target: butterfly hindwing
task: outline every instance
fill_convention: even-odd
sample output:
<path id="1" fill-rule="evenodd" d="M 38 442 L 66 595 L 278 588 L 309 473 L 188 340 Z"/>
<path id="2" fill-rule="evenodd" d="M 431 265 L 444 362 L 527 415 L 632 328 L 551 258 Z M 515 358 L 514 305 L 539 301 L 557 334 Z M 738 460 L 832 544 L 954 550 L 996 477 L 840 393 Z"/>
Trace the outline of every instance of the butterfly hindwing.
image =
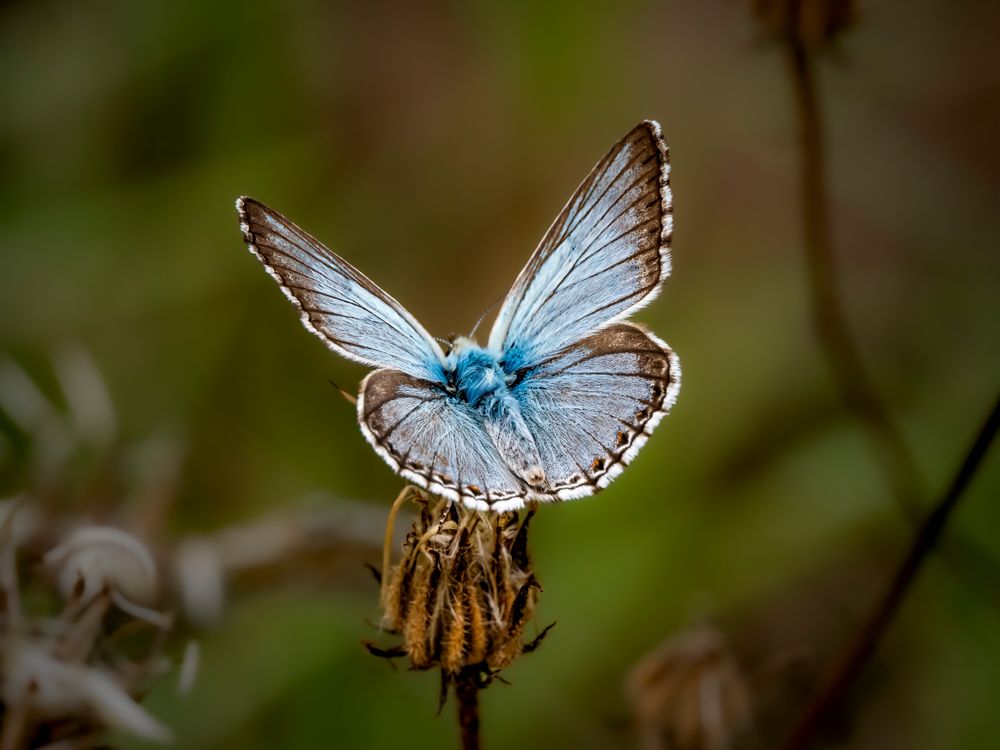
<path id="1" fill-rule="evenodd" d="M 441 368 L 444 356 L 438 344 L 400 304 L 352 266 L 280 214 L 252 199 L 243 196 L 237 202 L 245 243 L 300 311 L 303 325 L 320 338 L 332 349 L 342 355 L 371 367 L 391 367 L 417 377 L 434 380 L 442 378 Z"/>
<path id="2" fill-rule="evenodd" d="M 514 390 L 540 451 L 549 489 L 541 499 L 570 499 L 589 495 L 604 487 L 628 465 L 676 398 L 680 383 L 680 368 L 678 358 L 667 345 L 635 323 L 617 323 L 606 327 L 532 368 Z"/>
<path id="3" fill-rule="evenodd" d="M 623 318 L 655 297 L 664 278 L 669 274 L 669 246 L 673 227 L 668 152 L 656 122 L 642 122 L 608 152 L 581 184 L 548 231 L 506 297 L 490 334 L 489 347 L 522 366 L 550 356 L 603 326 Z"/>
<path id="4" fill-rule="evenodd" d="M 376 370 L 363 381 L 357 414 L 366 438 L 395 471 L 424 488 L 477 509 L 503 510 L 521 507 L 526 500 L 564 500 L 591 495 L 607 485 L 631 461 L 675 399 L 680 383 L 679 361 L 667 345 L 635 324 L 618 323 L 607 327 L 533 367 L 513 390 L 540 452 L 549 486 L 544 492 L 528 490 L 504 464 L 483 427 L 482 417 L 470 407 L 447 397 L 439 386 L 390 369 Z"/>
<path id="5" fill-rule="evenodd" d="M 504 464 L 484 428 L 482 416 L 467 404 L 448 397 L 438 385 L 392 369 L 380 369 L 369 374 L 362 383 L 357 406 L 359 422 L 366 439 L 397 473 L 431 492 L 482 510 L 521 506 L 524 493 L 523 486 Z"/>

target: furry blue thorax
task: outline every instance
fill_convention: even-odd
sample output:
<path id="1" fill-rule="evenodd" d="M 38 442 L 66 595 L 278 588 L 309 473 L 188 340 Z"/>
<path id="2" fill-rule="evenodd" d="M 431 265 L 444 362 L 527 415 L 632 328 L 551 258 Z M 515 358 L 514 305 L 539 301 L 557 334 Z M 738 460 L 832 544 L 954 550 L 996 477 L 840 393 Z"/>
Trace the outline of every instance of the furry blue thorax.
<path id="1" fill-rule="evenodd" d="M 461 337 L 455 340 L 453 348 L 447 357 L 445 366 L 449 381 L 459 398 L 475 408 L 485 407 L 487 413 L 497 408 L 491 403 L 509 396 L 508 385 L 508 376 L 501 367 L 496 356 L 470 339 Z"/>

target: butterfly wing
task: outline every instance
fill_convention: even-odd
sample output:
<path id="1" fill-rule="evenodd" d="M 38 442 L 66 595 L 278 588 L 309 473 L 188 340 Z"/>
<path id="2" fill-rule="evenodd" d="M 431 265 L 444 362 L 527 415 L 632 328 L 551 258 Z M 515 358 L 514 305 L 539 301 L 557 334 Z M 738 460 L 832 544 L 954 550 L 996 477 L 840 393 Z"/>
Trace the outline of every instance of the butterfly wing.
<path id="1" fill-rule="evenodd" d="M 436 494 L 481 510 L 519 507 L 523 504 L 524 488 L 503 462 L 483 426 L 482 416 L 467 404 L 448 397 L 440 385 L 391 369 L 380 369 L 369 374 L 362 383 L 357 405 L 359 422 L 364 435 L 379 455 L 401 476 Z"/>
<path id="2" fill-rule="evenodd" d="M 606 327 L 533 367 L 514 388 L 522 413 L 539 449 L 549 488 L 539 499 L 569 499 L 587 496 L 606 486 L 629 464 L 676 399 L 681 377 L 679 360 L 667 345 L 638 325 L 631 323 L 616 323 Z"/>
<path id="3" fill-rule="evenodd" d="M 669 274 L 669 245 L 673 228 L 668 153 L 657 123 L 647 120 L 636 127 L 607 153 L 578 188 L 548 231 L 507 295 L 491 332 L 489 344 L 492 351 L 505 354 L 508 371 L 550 356 L 605 325 L 625 317 L 655 297 L 664 278 Z"/>
<path id="4" fill-rule="evenodd" d="M 439 345 L 399 303 L 352 266 L 280 214 L 249 197 L 241 197 L 236 204 L 246 244 L 287 296 L 300 310 L 303 325 L 341 355 L 371 367 L 391 367 L 415 377 L 441 381 L 444 356 Z"/>

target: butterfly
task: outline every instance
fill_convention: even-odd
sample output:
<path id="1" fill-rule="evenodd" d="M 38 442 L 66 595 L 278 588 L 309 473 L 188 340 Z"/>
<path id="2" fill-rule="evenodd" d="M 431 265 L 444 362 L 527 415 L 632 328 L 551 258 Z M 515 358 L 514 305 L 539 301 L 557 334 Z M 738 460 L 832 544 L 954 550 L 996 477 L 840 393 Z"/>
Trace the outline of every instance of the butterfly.
<path id="1" fill-rule="evenodd" d="M 236 202 L 244 242 L 300 312 L 303 325 L 340 355 L 376 369 L 363 378 L 356 404 L 360 430 L 377 453 L 402 477 L 435 494 L 478 510 L 509 511 L 534 502 L 572 499 L 592 495 L 609 484 L 631 461 L 677 398 L 681 377 L 679 359 L 663 341 L 626 317 L 655 298 L 669 270 L 672 217 L 668 151 L 657 122 L 645 121 L 636 126 L 597 163 L 552 224 L 503 301 L 484 347 L 470 337 L 455 337 L 443 348 L 405 308 L 363 274 L 276 211 L 246 196 Z"/>

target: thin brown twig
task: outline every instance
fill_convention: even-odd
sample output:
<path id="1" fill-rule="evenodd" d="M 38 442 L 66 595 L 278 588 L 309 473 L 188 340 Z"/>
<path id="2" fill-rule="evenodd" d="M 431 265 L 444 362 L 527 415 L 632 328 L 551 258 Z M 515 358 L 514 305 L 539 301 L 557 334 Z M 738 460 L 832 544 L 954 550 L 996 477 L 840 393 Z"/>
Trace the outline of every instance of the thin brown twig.
<path id="1" fill-rule="evenodd" d="M 836 282 L 830 230 L 822 120 L 811 59 L 803 42 L 791 34 L 786 37 L 787 58 L 792 79 L 800 131 L 801 165 L 800 182 L 806 253 L 814 323 L 823 352 L 845 402 L 854 411 L 869 435 L 899 505 L 914 521 L 920 517 L 921 478 L 913 456 L 863 364 L 858 348 L 851 336 Z M 788 750 L 802 750 L 813 741 L 844 698 L 868 662 L 925 560 L 938 544 L 949 517 L 1000 426 L 1000 401 L 997 402 L 950 488 L 917 529 L 909 551 L 885 593 L 824 688 L 809 705 L 783 746 Z M 961 545 L 962 561 L 984 567 L 973 546 Z"/>
<path id="2" fill-rule="evenodd" d="M 454 682 L 461 739 L 461 750 L 480 750 L 480 723 L 478 697 L 479 689 L 478 675 L 474 669 L 467 668 L 459 672 Z"/>
<path id="3" fill-rule="evenodd" d="M 842 299 L 838 291 L 831 237 L 823 122 L 810 50 L 792 33 L 786 36 L 786 54 L 794 91 L 801 151 L 800 182 L 805 250 L 813 321 L 824 357 L 845 403 L 855 414 L 867 433 L 897 504 L 916 527 L 922 519 L 925 496 L 922 479 L 915 459 L 862 361 L 859 349 L 849 330 Z M 1000 572 L 990 556 L 959 535 L 941 549 L 942 557 L 961 572 L 972 571 L 965 577 L 988 591 L 991 602 L 1000 584 Z"/>
<path id="4" fill-rule="evenodd" d="M 929 514 L 916 532 L 907 554 L 899 566 L 890 584 L 853 643 L 822 690 L 810 704 L 783 746 L 787 750 L 802 750 L 810 745 L 856 681 L 900 607 L 922 566 L 940 539 L 950 517 L 977 470 L 1000 426 L 1000 396 L 999 396 L 947 491 Z"/>
<path id="5" fill-rule="evenodd" d="M 825 358 L 844 400 L 861 421 L 882 461 L 887 480 L 903 510 L 916 519 L 920 513 L 921 479 L 914 457 L 890 415 L 862 361 L 859 350 L 849 331 L 843 304 L 837 288 L 831 238 L 823 126 L 810 56 L 802 41 L 791 35 L 787 39 L 788 64 L 792 76 L 800 134 L 801 161 L 800 184 L 808 274 L 813 321 Z"/>
<path id="6" fill-rule="evenodd" d="M 385 606 L 388 588 L 390 579 L 391 553 L 395 520 L 403 503 L 418 491 L 414 486 L 408 484 L 403 489 L 392 504 L 386 525 L 384 536 L 382 569 L 380 573 L 380 605 Z"/>

